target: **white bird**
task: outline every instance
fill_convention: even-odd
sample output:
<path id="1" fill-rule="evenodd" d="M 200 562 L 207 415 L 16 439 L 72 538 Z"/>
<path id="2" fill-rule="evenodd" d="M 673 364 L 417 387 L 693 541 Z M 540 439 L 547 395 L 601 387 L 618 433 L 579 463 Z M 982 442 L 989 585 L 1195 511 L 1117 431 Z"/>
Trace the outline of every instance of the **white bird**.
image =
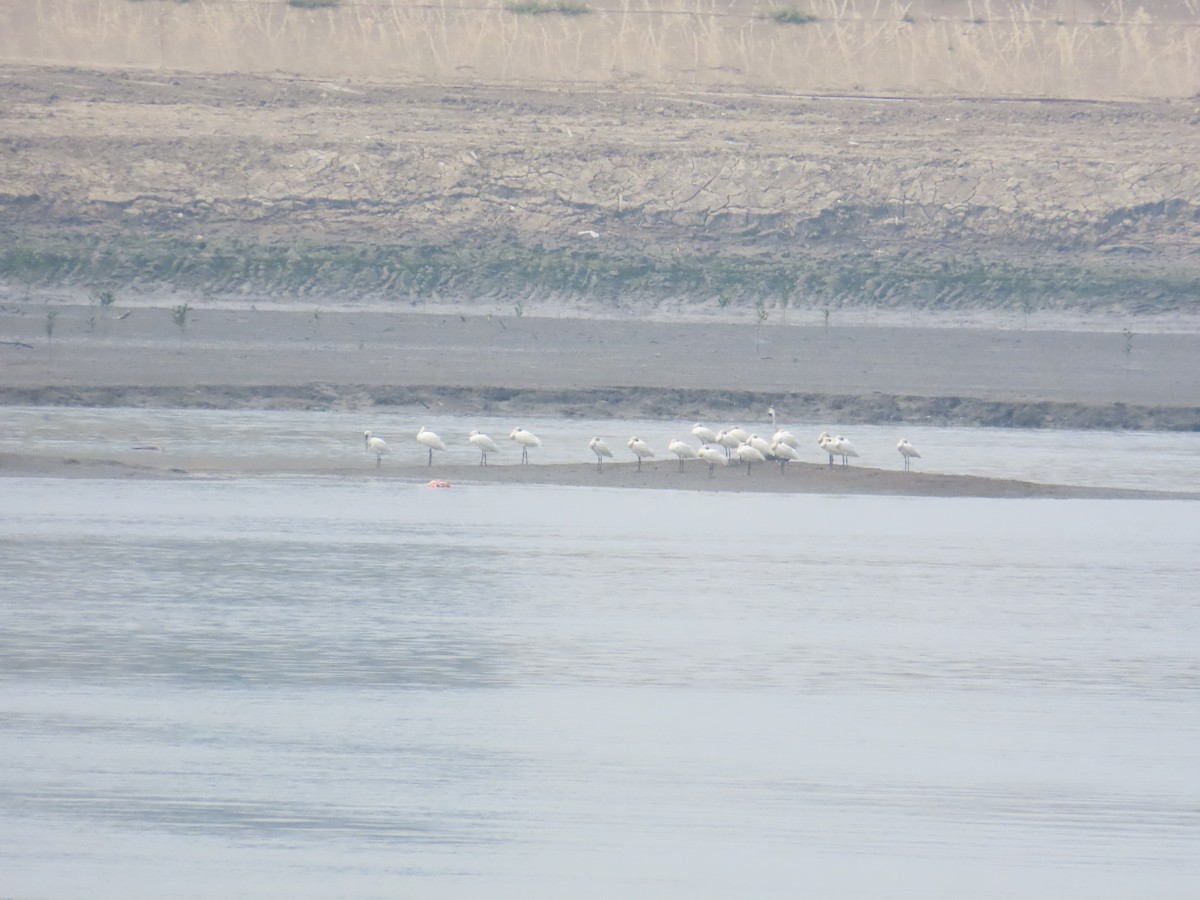
<path id="1" fill-rule="evenodd" d="M 771 447 L 771 443 L 762 438 L 756 434 L 752 434 L 747 438 L 746 443 L 758 450 L 764 457 L 769 459 L 773 457 Z"/>
<path id="2" fill-rule="evenodd" d="M 735 450 L 743 440 L 731 434 L 728 430 L 722 429 L 715 435 L 715 441 L 725 448 L 727 459 L 730 455 L 731 451 Z"/>
<path id="3" fill-rule="evenodd" d="M 717 442 L 717 436 L 715 432 L 701 423 L 696 423 L 690 431 L 702 444 Z"/>
<path id="4" fill-rule="evenodd" d="M 829 467 L 832 468 L 834 463 L 834 452 L 833 447 L 834 439 L 828 432 L 822 432 L 819 436 L 817 441 L 822 450 L 828 454 L 829 458 Z"/>
<path id="5" fill-rule="evenodd" d="M 416 440 L 423 445 L 429 447 L 428 465 L 432 465 L 432 456 L 435 449 L 445 451 L 447 448 L 443 440 L 435 433 L 429 430 L 425 426 L 421 426 L 416 436 Z"/>
<path id="6" fill-rule="evenodd" d="M 597 457 L 597 469 L 600 470 L 602 466 L 603 458 L 613 458 L 612 452 L 603 439 L 598 436 L 594 436 L 588 441 L 588 446 Z"/>
<path id="7" fill-rule="evenodd" d="M 643 458 L 654 458 L 655 454 L 651 447 L 645 442 L 635 436 L 631 436 L 627 444 L 628 448 L 638 457 L 638 471 L 640 472 Z"/>
<path id="8" fill-rule="evenodd" d="M 848 466 L 848 457 L 859 457 L 859 455 L 849 440 L 839 435 L 833 442 L 834 452 L 842 458 L 842 466 Z"/>
<path id="9" fill-rule="evenodd" d="M 757 462 L 761 463 L 766 461 L 765 455 L 759 450 L 748 443 L 741 443 L 736 450 L 739 460 L 747 464 L 747 475 L 749 475 L 752 463 Z"/>
<path id="10" fill-rule="evenodd" d="M 770 449 L 775 459 L 779 461 L 781 474 L 782 474 L 787 463 L 799 459 L 799 454 L 797 450 L 789 445 L 780 441 L 773 441 Z"/>
<path id="11" fill-rule="evenodd" d="M 684 459 L 696 459 L 698 455 L 695 448 L 683 441 L 677 439 L 671 441 L 668 446 L 669 451 L 677 456 L 679 461 L 679 470 L 684 472 Z"/>
<path id="12" fill-rule="evenodd" d="M 917 450 L 907 439 L 902 439 L 896 445 L 897 449 L 904 458 L 904 471 L 910 471 L 911 461 L 912 458 L 921 458 L 921 454 Z"/>
<path id="13" fill-rule="evenodd" d="M 498 452 L 498 447 L 489 436 L 476 430 L 470 430 L 468 437 L 468 442 L 479 448 L 481 452 L 481 459 L 479 465 L 483 466 L 487 466 L 487 454 L 490 452 Z"/>
<path id="14" fill-rule="evenodd" d="M 364 432 L 364 441 L 365 447 L 371 452 L 375 452 L 377 459 L 377 468 L 381 467 L 381 461 L 382 455 L 390 454 L 391 450 L 389 446 L 383 439 L 372 436 L 371 432 Z"/>
<path id="15" fill-rule="evenodd" d="M 600 234 L 596 230 L 587 229 L 576 232 L 578 236 L 586 236 L 595 239 L 600 237 Z"/>
<path id="16" fill-rule="evenodd" d="M 522 445 L 522 463 L 527 465 L 528 459 L 528 449 L 531 447 L 541 447 L 541 440 L 533 433 L 521 427 L 515 427 L 508 437 Z"/>
<path id="17" fill-rule="evenodd" d="M 726 429 L 729 434 L 737 438 L 741 442 L 747 441 L 751 434 L 739 426 L 734 426 Z"/>
<path id="18" fill-rule="evenodd" d="M 769 407 L 768 412 L 771 419 L 774 432 L 772 436 L 772 443 L 780 443 L 785 444 L 795 449 L 799 449 L 801 445 L 799 440 L 789 431 L 785 429 L 779 429 L 776 419 L 776 412 L 774 407 Z"/>
<path id="19" fill-rule="evenodd" d="M 706 444 L 697 451 L 698 458 L 708 462 L 709 468 L 710 478 L 713 477 L 713 472 L 716 465 L 728 466 L 728 456 L 720 450 Z"/>

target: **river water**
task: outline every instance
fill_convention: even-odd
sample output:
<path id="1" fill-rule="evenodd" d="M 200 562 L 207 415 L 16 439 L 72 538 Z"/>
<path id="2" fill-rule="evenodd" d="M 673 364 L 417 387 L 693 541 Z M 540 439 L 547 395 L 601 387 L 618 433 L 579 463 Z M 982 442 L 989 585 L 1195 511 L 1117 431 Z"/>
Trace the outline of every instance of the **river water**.
<path id="1" fill-rule="evenodd" d="M 320 478 L 147 481 L 20 478 L 0 483 L 0 894 L 21 897 L 725 898 L 739 896 L 1192 898 L 1200 879 L 1200 599 L 1200 504 L 1186 501 L 1049 501 L 721 494 L 464 484 L 443 492 L 401 482 Z"/>

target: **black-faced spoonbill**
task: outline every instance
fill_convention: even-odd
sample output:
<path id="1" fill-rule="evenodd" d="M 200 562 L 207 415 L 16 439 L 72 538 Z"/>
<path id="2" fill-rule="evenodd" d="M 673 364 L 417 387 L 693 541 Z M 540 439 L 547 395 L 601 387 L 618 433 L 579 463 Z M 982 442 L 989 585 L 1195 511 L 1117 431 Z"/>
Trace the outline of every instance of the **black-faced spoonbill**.
<path id="1" fill-rule="evenodd" d="M 726 456 L 728 459 L 731 453 L 736 450 L 738 446 L 742 443 L 742 440 L 729 432 L 728 430 L 722 429 L 716 435 L 715 439 L 718 444 L 725 448 Z"/>
<path id="2" fill-rule="evenodd" d="M 911 461 L 912 458 L 920 458 L 921 454 L 917 450 L 907 439 L 902 439 L 896 445 L 897 449 L 904 458 L 904 471 L 910 471 Z"/>
<path id="3" fill-rule="evenodd" d="M 364 432 L 364 441 L 365 447 L 371 452 L 375 452 L 377 459 L 377 468 L 381 467 L 381 461 L 382 455 L 390 454 L 391 450 L 389 446 L 383 439 L 372 436 L 371 432 Z"/>
<path id="4" fill-rule="evenodd" d="M 541 447 L 541 440 L 533 433 L 519 426 L 512 430 L 509 437 L 518 443 L 522 446 L 522 464 L 528 464 L 528 449 L 531 447 Z"/>
<path id="5" fill-rule="evenodd" d="M 829 467 L 832 468 L 834 464 L 834 451 L 833 449 L 834 439 L 828 432 L 822 432 L 819 436 L 817 442 L 821 449 L 827 453 L 829 457 Z"/>
<path id="6" fill-rule="evenodd" d="M 842 436 L 838 436 L 833 442 L 834 452 L 842 458 L 842 466 L 848 466 L 848 457 L 854 457 L 858 459 L 859 455 L 849 440 Z"/>
<path id="7" fill-rule="evenodd" d="M 780 470 L 782 474 L 787 463 L 799 459 L 799 454 L 797 450 L 789 445 L 777 440 L 772 442 L 771 447 L 772 455 L 780 464 Z"/>
<path id="8" fill-rule="evenodd" d="M 759 450 L 748 443 L 742 443 L 738 447 L 736 452 L 740 461 L 747 463 L 747 475 L 749 476 L 752 463 L 759 462 L 759 463 L 766 462 L 766 456 Z"/>
<path id="9" fill-rule="evenodd" d="M 483 466 L 487 466 L 487 454 L 490 452 L 498 452 L 498 448 L 492 439 L 487 435 L 476 430 L 470 430 L 468 437 L 468 442 L 479 448 L 481 452 L 481 459 L 479 465 Z"/>
<path id="10" fill-rule="evenodd" d="M 593 436 L 588 443 L 588 447 L 597 456 L 597 470 L 601 471 L 602 463 L 604 458 L 612 458 L 612 452 L 602 438 L 598 436 Z"/>
<path id="11" fill-rule="evenodd" d="M 778 442 L 789 446 L 795 449 L 800 449 L 800 442 L 791 432 L 785 429 L 779 429 L 776 419 L 776 412 L 774 407 L 769 407 L 768 412 L 771 419 L 773 430 L 772 443 Z"/>
<path id="12" fill-rule="evenodd" d="M 416 440 L 423 445 L 429 448 L 428 465 L 432 465 L 432 456 L 435 449 L 445 451 L 447 448 L 443 440 L 435 433 L 429 430 L 425 426 L 421 426 L 416 436 Z"/>
<path id="13" fill-rule="evenodd" d="M 707 462 L 709 466 L 710 479 L 713 476 L 714 469 L 716 465 L 728 466 L 728 457 L 726 453 L 706 444 L 697 451 L 698 458 Z"/>
<path id="14" fill-rule="evenodd" d="M 696 423 L 690 431 L 702 444 L 713 443 L 717 442 L 717 437 L 716 432 L 701 423 Z"/>
<path id="15" fill-rule="evenodd" d="M 654 458 L 655 454 L 651 447 L 645 442 L 635 436 L 631 436 L 627 445 L 637 457 L 638 461 L 638 471 L 640 472 L 643 458 Z"/>
<path id="16" fill-rule="evenodd" d="M 668 446 L 669 451 L 677 456 L 679 461 L 679 471 L 684 471 L 684 459 L 697 459 L 697 452 L 695 448 L 683 441 L 677 439 L 671 441 Z"/>

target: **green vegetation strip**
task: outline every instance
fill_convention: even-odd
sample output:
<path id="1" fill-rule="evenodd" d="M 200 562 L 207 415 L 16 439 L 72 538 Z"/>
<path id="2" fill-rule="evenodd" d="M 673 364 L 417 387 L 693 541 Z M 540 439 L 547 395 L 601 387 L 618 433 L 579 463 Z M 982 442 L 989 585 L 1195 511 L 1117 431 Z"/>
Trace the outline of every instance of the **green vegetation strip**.
<path id="1" fill-rule="evenodd" d="M 590 9 L 586 4 L 561 0 L 554 2 L 544 2 L 544 0 L 515 0 L 505 4 L 504 8 L 510 12 L 520 15 L 543 15 L 554 14 L 570 16 L 576 16 L 589 13 Z"/>
<path id="2" fill-rule="evenodd" d="M 1079 264 L 958 257 L 946 260 L 913 254 L 898 258 L 862 254 L 833 257 L 753 258 L 736 255 L 676 253 L 671 255 L 503 244 L 451 245 L 263 245 L 234 240 L 226 243 L 131 238 L 116 244 L 95 237 L 9 245 L 0 250 L 0 278 L 16 290 L 75 285 L 89 291 L 178 288 L 204 293 L 315 294 L 388 297 L 414 302 L 433 296 L 530 302 L 542 298 L 576 298 L 615 306 L 654 306 L 663 301 L 743 308 L 780 314 L 790 307 L 828 308 L 840 306 L 1011 309 L 1029 314 L 1044 308 L 1120 308 L 1140 312 L 1194 309 L 1200 292 L 1200 277 L 1194 271 L 1146 270 L 1118 262 Z"/>

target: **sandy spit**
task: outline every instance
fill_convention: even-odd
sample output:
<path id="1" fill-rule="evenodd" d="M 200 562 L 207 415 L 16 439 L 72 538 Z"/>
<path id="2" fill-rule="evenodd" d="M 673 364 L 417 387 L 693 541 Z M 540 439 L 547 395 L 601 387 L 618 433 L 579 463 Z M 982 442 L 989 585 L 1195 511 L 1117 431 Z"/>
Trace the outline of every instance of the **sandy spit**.
<path id="1" fill-rule="evenodd" d="M 0 477 L 155 479 L 313 477 L 435 486 L 440 481 L 451 487 L 483 484 L 534 485 L 743 493 L 874 495 L 938 497 L 1100 499 L 1200 499 L 1200 494 L 1047 484 L 1017 480 L 918 472 L 907 473 L 863 467 L 833 467 L 808 463 L 789 463 L 782 472 L 774 462 L 753 466 L 749 472 L 743 464 L 710 471 L 704 463 L 689 460 L 681 473 L 676 461 L 645 461 L 640 472 L 635 463 L 606 463 L 601 470 L 591 463 L 546 465 L 470 465 L 357 467 L 284 464 L 280 461 L 256 460 L 251 463 L 210 458 L 160 464 L 143 455 L 139 461 L 105 458 L 48 459 L 30 455 L 0 453 Z"/>

